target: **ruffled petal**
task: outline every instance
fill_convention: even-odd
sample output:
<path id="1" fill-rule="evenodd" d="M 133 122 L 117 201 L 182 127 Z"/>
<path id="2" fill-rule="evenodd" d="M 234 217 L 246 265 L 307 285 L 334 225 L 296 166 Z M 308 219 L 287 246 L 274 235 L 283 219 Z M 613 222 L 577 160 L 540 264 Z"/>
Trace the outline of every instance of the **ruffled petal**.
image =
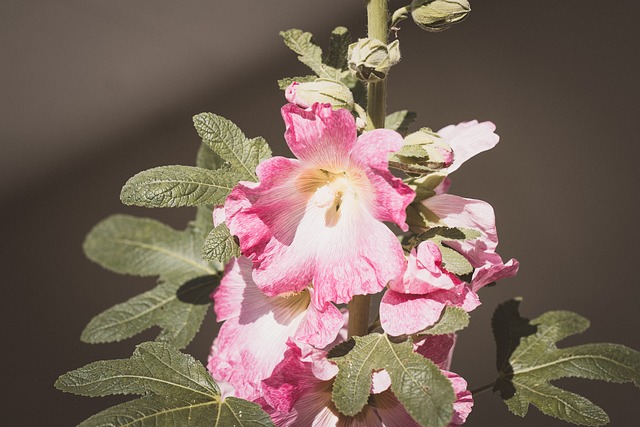
<path id="1" fill-rule="evenodd" d="M 258 397 L 260 389 L 260 381 L 270 375 L 274 367 L 282 360 L 287 349 L 287 341 L 291 338 L 323 346 L 333 341 L 342 325 L 342 316 L 335 306 L 326 303 L 321 310 L 314 306 L 307 290 L 295 295 L 284 297 L 270 297 L 261 292 L 251 280 L 251 262 L 243 257 L 230 263 L 220 285 L 214 294 L 214 305 L 218 319 L 226 319 L 213 345 L 207 367 L 216 380 L 225 381 L 235 388 L 235 396 L 251 400 Z"/>
<path id="2" fill-rule="evenodd" d="M 501 258 L 499 261 L 491 263 L 490 262 L 475 270 L 472 278 L 471 285 L 474 292 L 476 292 L 481 288 L 490 283 L 503 279 L 513 277 L 516 275 L 519 269 L 519 263 L 516 259 L 511 259 L 506 263 L 502 263 Z"/>
<path id="3" fill-rule="evenodd" d="M 474 403 L 473 400 L 472 395 L 467 389 L 467 382 L 461 377 L 453 372 L 443 371 L 443 374 L 445 374 L 452 384 L 456 396 L 456 400 L 453 407 L 454 411 L 451 423 L 450 422 L 449 427 L 456 427 L 464 424 L 472 409 Z"/>
<path id="4" fill-rule="evenodd" d="M 369 181 L 375 189 L 375 199 L 372 206 L 376 220 L 394 222 L 404 231 L 408 230 L 406 223 L 406 209 L 415 197 L 415 192 L 403 182 L 400 178 L 394 177 L 388 169 L 388 158 L 389 154 L 398 150 L 402 147 L 403 139 L 397 132 L 386 129 L 377 129 L 362 134 L 358 139 L 350 157 L 351 161 L 359 164 L 365 169 Z"/>
<path id="5" fill-rule="evenodd" d="M 496 126 L 491 122 L 484 122 L 480 123 L 476 120 L 462 123 L 456 125 L 450 125 L 438 131 L 438 134 L 452 147 L 454 154 L 454 160 L 452 165 L 448 168 L 448 172 L 451 173 L 458 169 L 463 163 L 480 152 L 486 151 L 494 147 L 499 142 L 499 136 L 494 133 Z"/>
<path id="6" fill-rule="evenodd" d="M 349 111 L 345 109 L 332 110 L 331 104 L 314 103 L 310 109 L 303 109 L 293 104 L 288 104 L 282 107 L 281 113 L 286 125 L 285 138 L 289 147 L 295 156 L 303 162 L 307 164 L 330 170 L 344 170 L 349 158 L 349 153 L 355 144 L 357 135 L 355 120 Z"/>
<path id="7" fill-rule="evenodd" d="M 440 290 L 421 295 L 399 293 L 388 289 L 382 298 L 380 305 L 380 319 L 382 328 L 389 334 L 393 336 L 417 333 L 435 324 L 439 319 L 446 306 L 453 306 L 461 308 L 468 312 L 480 305 L 479 298 L 466 284 L 462 283 L 451 290 Z"/>
<path id="8" fill-rule="evenodd" d="M 423 295 L 416 295 L 399 293 L 389 289 L 384 295 L 380 304 L 380 315 L 381 325 L 385 332 L 393 336 L 399 336 L 405 334 L 413 334 L 423 330 L 432 325 L 439 319 L 446 304 L 444 302 L 433 299 Z"/>
<path id="9" fill-rule="evenodd" d="M 463 282 L 454 275 L 445 270 L 442 266 L 442 256 L 439 248 L 433 242 L 425 241 L 412 250 L 407 260 L 407 267 L 401 280 L 390 283 L 390 289 L 401 293 L 420 294 L 425 294 L 436 291 L 452 289 Z"/>

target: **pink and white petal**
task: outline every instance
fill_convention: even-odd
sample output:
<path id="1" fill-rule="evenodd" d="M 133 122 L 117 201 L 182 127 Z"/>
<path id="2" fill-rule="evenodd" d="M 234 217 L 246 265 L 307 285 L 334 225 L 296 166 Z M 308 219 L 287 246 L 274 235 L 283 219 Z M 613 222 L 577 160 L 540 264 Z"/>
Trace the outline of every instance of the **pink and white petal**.
<path id="1" fill-rule="evenodd" d="M 332 227 L 315 227 L 315 236 L 310 232 L 301 232 L 300 235 L 311 236 L 312 241 L 318 242 L 318 248 L 315 273 L 313 279 L 317 302 L 332 301 L 338 303 L 348 303 L 354 295 L 372 294 L 380 292 L 388 283 L 399 278 L 404 268 L 405 259 L 402 247 L 394 233 L 383 223 L 374 218 L 354 201 L 346 201 L 341 208 L 342 218 Z M 306 240 L 306 246 L 310 240 Z"/>
<path id="2" fill-rule="evenodd" d="M 310 248 L 308 244 L 292 249 L 291 247 L 297 236 L 300 241 L 298 229 L 304 218 L 309 196 L 295 187 L 296 179 L 303 171 L 298 161 L 277 157 L 261 162 L 257 170 L 260 181 L 259 185 L 240 182 L 227 198 L 225 205 L 227 224 L 232 235 L 238 236 L 242 253 L 253 261 L 253 278 L 262 291 L 272 296 L 287 292 L 299 292 L 311 283 L 313 271 L 313 253 L 299 249 Z"/>
<path id="3" fill-rule="evenodd" d="M 375 410 L 380 418 L 382 427 L 419 427 L 420 425 L 410 416 L 390 390 L 379 394 L 377 394 L 372 397 Z"/>
<path id="4" fill-rule="evenodd" d="M 245 257 L 231 262 L 230 267 L 219 288 L 214 295 L 214 303 L 217 310 L 227 316 L 213 345 L 207 367 L 215 379 L 228 382 L 235 388 L 235 396 L 251 400 L 259 396 L 261 380 L 270 376 L 275 366 L 283 359 L 289 338 L 295 336 L 306 320 L 310 297 L 307 291 L 286 298 L 280 297 L 270 297 L 261 292 L 250 279 L 250 263 Z M 239 311 L 229 307 L 238 303 Z M 327 340 L 332 341 L 333 337 L 327 336 Z"/>
<path id="5" fill-rule="evenodd" d="M 448 192 L 451 186 L 451 179 L 447 176 L 438 186 L 433 189 L 436 195 L 444 194 Z"/>
<path id="6" fill-rule="evenodd" d="M 439 248 L 432 241 L 424 241 L 416 248 L 412 250 L 408 259 L 408 265 L 403 278 L 402 284 L 395 284 L 392 289 L 406 293 L 419 294 L 424 294 L 440 290 L 452 289 L 461 284 L 461 280 L 454 275 L 448 272 L 442 268 L 442 255 Z M 402 290 L 398 289 L 402 286 Z"/>
<path id="7" fill-rule="evenodd" d="M 212 215 L 213 217 L 213 223 L 214 227 L 216 227 L 226 221 L 226 216 L 224 208 L 224 205 L 222 205 L 214 207 Z"/>
<path id="8" fill-rule="evenodd" d="M 339 309 L 329 302 L 323 303 L 319 308 L 314 297 L 314 289 L 309 289 L 311 301 L 307 309 L 306 317 L 295 334 L 294 339 L 318 348 L 323 348 L 335 340 L 344 324 L 344 319 L 342 314 Z"/>
<path id="9" fill-rule="evenodd" d="M 473 400 L 472 395 L 467 389 L 467 382 L 461 377 L 453 372 L 443 371 L 443 374 L 445 374 L 452 384 L 456 396 L 456 400 L 453 407 L 454 411 L 453 417 L 449 427 L 456 427 L 464 424 L 472 409 L 474 403 Z"/>
<path id="10" fill-rule="evenodd" d="M 281 108 L 281 113 L 286 125 L 285 138 L 289 147 L 295 156 L 308 166 L 312 165 L 336 172 L 343 170 L 348 161 L 348 156 L 356 141 L 357 134 L 355 120 L 349 111 L 345 109 L 333 110 L 330 104 L 315 103 L 308 109 L 303 109 L 293 104 L 288 104 Z"/>
<path id="11" fill-rule="evenodd" d="M 448 370 L 450 367 L 457 337 L 456 334 L 446 334 L 444 335 L 428 335 L 419 340 L 414 342 L 414 351 L 429 359 L 441 369 Z"/>
<path id="12" fill-rule="evenodd" d="M 399 293 L 389 289 L 382 298 L 380 305 L 380 317 L 381 325 L 385 332 L 393 336 L 397 336 L 405 334 L 414 334 L 436 323 L 445 307 L 445 302 L 435 300 L 426 295 L 415 295 Z"/>
<path id="13" fill-rule="evenodd" d="M 388 169 L 388 157 L 390 153 L 398 151 L 402 147 L 403 139 L 397 132 L 386 129 L 377 129 L 365 133 L 358 137 L 356 144 L 350 155 L 351 162 L 360 165 L 361 169 L 366 171 L 366 175 L 375 195 L 370 207 L 373 211 L 376 219 L 396 223 L 404 232 L 408 229 L 406 222 L 406 209 L 415 197 L 415 192 L 403 182 L 400 178 L 394 177 Z"/>
<path id="14" fill-rule="evenodd" d="M 468 122 L 464 122 L 457 125 L 450 125 L 438 131 L 438 134 L 452 147 L 454 154 L 454 160 L 452 165 L 448 168 L 448 172 L 451 173 L 458 169 L 463 163 L 475 155 L 493 148 L 499 142 L 499 136 L 494 133 L 496 126 L 491 122 L 485 122 L 479 123 L 475 120 Z"/>
<path id="15" fill-rule="evenodd" d="M 481 288 L 491 283 L 501 279 L 513 277 L 516 275 L 519 269 L 519 263 L 516 259 L 511 259 L 506 263 L 503 264 L 501 258 L 499 262 L 487 263 L 481 267 L 475 270 L 472 278 L 471 285 L 474 292 L 476 292 Z"/>

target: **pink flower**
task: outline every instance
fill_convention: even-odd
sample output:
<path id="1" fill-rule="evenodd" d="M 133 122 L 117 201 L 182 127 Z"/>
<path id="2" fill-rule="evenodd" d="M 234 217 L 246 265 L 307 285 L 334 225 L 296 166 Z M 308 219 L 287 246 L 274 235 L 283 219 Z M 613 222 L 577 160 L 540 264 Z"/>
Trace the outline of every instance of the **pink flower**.
<path id="1" fill-rule="evenodd" d="M 294 294 L 268 297 L 259 290 L 251 278 L 251 261 L 242 257 L 230 262 L 220 285 L 213 294 L 214 307 L 218 321 L 225 321 L 212 347 L 208 364 L 208 368 L 215 380 L 227 383 L 234 389 L 233 394 L 237 397 L 252 400 L 260 396 L 260 381 L 270 376 L 275 366 L 283 360 L 289 339 L 321 347 L 332 343 L 343 325 L 343 316 L 333 304 L 327 303 L 318 306 L 312 299 L 313 289 L 306 289 Z"/>
<path id="2" fill-rule="evenodd" d="M 475 269 L 471 282 L 471 286 L 474 292 L 494 281 L 501 279 L 515 276 L 519 267 L 518 260 L 512 259 L 505 263 L 496 252 L 498 241 L 494 211 L 490 204 L 483 201 L 446 194 L 440 194 L 427 199 L 421 202 L 448 227 L 468 228 L 480 231 L 481 237 L 468 241 L 447 240 L 447 245 L 461 253 L 471 264 Z"/>
<path id="3" fill-rule="evenodd" d="M 441 266 L 442 256 L 437 246 L 429 241 L 425 241 L 411 251 L 407 263 L 407 267 L 401 280 L 396 281 L 390 284 L 380 303 L 380 317 L 381 325 L 388 334 L 395 336 L 418 333 L 437 322 L 446 306 L 457 306 L 468 312 L 476 308 L 480 303 L 476 294 L 462 281 Z"/>
<path id="4" fill-rule="evenodd" d="M 476 120 L 468 122 L 464 122 L 457 125 L 449 125 L 439 130 L 438 134 L 449 144 L 453 151 L 454 155 L 453 163 L 447 169 L 449 174 L 458 169 L 462 164 L 475 155 L 493 148 L 499 141 L 499 136 L 494 133 L 496 126 L 491 122 L 484 122 L 480 123 Z"/>
<path id="5" fill-rule="evenodd" d="M 312 283 L 318 303 L 330 301 L 346 304 L 354 295 L 376 293 L 402 273 L 404 254 L 396 237 L 382 221 L 393 222 L 406 231 L 405 210 L 416 194 L 388 171 L 387 156 L 401 147 L 403 138 L 394 131 L 382 129 L 367 132 L 357 138 L 354 118 L 346 109 L 333 110 L 329 104 L 316 104 L 306 110 L 290 103 L 281 109 L 286 126 L 285 139 L 297 159 L 275 157 L 261 163 L 256 171 L 260 183 L 240 182 L 225 202 L 226 222 L 232 234 L 238 237 L 242 253 L 253 261 L 253 280 L 262 291 L 271 296 L 289 292 L 300 292 Z"/>
<path id="6" fill-rule="evenodd" d="M 337 367 L 326 360 L 326 352 L 305 346 L 300 347 L 290 342 L 285 358 L 274 370 L 271 377 L 263 381 L 263 397 L 257 400 L 270 415 L 277 427 L 332 427 L 338 425 L 348 427 L 411 427 L 418 426 L 398 401 L 389 388 L 390 382 L 386 382 L 386 387 L 376 390 L 376 372 L 373 376 L 374 384 L 370 401 L 359 414 L 353 417 L 344 416 L 336 409 L 331 399 L 333 379 L 337 373 Z M 466 382 L 454 373 L 443 371 L 452 383 L 457 399 L 454 405 L 454 414 L 450 427 L 461 425 L 471 410 L 473 403 L 471 395 L 466 389 Z M 449 355 L 451 346 L 444 345 L 437 348 Z"/>

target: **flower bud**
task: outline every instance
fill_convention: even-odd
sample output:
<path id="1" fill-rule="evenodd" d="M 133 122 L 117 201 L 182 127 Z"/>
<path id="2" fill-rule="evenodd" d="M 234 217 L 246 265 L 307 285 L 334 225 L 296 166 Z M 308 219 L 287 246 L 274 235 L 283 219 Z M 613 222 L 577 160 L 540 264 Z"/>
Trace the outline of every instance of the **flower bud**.
<path id="1" fill-rule="evenodd" d="M 411 14 L 415 23 L 423 29 L 432 32 L 436 32 L 445 30 L 453 24 L 464 20 L 470 12 L 470 6 L 468 0 L 413 0 L 411 4 Z"/>
<path id="2" fill-rule="evenodd" d="M 404 143 L 401 149 L 390 157 L 390 164 L 394 167 L 405 171 L 409 173 L 422 174 L 434 172 L 449 167 L 453 162 L 453 152 L 449 144 L 428 128 L 424 128 L 409 135 L 404 139 Z"/>
<path id="3" fill-rule="evenodd" d="M 346 86 L 339 82 L 326 79 L 317 79 L 316 81 L 302 83 L 294 82 L 285 90 L 285 97 L 289 102 L 294 103 L 303 108 L 308 108 L 316 102 L 331 104 L 333 108 L 343 108 L 352 109 L 354 105 L 354 101 L 352 93 Z"/>
<path id="4" fill-rule="evenodd" d="M 397 63 L 400 59 L 399 41 L 397 39 L 388 45 L 377 39 L 366 38 L 361 39 L 357 42 L 350 45 L 348 49 L 349 67 L 352 72 L 359 79 L 366 82 L 375 82 L 385 79 L 391 67 Z"/>

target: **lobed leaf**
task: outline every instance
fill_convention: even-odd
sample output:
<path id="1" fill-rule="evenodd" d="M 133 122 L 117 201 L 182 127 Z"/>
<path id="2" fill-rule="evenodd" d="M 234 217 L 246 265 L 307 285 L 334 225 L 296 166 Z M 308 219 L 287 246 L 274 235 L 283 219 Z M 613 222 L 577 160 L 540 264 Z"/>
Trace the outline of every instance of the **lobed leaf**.
<path id="1" fill-rule="evenodd" d="M 177 231 L 155 220 L 135 217 L 127 215 L 114 215 L 98 223 L 86 237 L 83 248 L 87 257 L 105 268 L 118 273 L 142 276 L 160 276 L 167 281 L 178 282 L 205 275 L 213 275 L 217 272 L 200 257 L 202 245 L 201 239 L 190 230 Z"/>
<path id="2" fill-rule="evenodd" d="M 237 175 L 227 169 L 212 170 L 196 167 L 175 165 L 157 167 L 139 173 L 129 179 L 122 189 L 120 196 L 121 201 L 125 204 L 146 207 L 175 207 L 192 206 L 215 205 L 223 203 L 227 196 L 240 179 Z"/>
<path id="3" fill-rule="evenodd" d="M 525 416 L 530 403 L 546 414 L 578 425 L 599 426 L 608 423 L 609 419 L 603 410 L 585 398 L 553 386 L 549 382 L 560 378 L 573 377 L 602 380 L 615 383 L 631 382 L 640 387 L 640 353 L 621 345 L 613 344 L 590 344 L 566 348 L 558 348 L 555 343 L 569 336 L 582 332 L 588 328 L 588 320 L 577 314 L 566 311 L 552 311 L 530 321 L 520 316 L 518 310 L 521 299 L 506 302 L 497 308 L 492 321 L 497 347 L 497 364 L 499 376 L 494 389 L 499 391 L 508 408 L 516 415 Z"/>
<path id="4" fill-rule="evenodd" d="M 338 410 L 349 417 L 358 414 L 368 402 L 372 381 L 372 372 L 384 369 L 388 372 L 391 379 L 391 389 L 398 400 L 412 417 L 422 426 L 445 427 L 451 421 L 455 396 L 450 382 L 433 362 L 414 352 L 411 341 L 392 342 L 386 334 L 373 333 L 363 337 L 355 337 L 355 345 L 347 354 L 331 358 L 339 366 L 339 371 L 334 381 L 332 399 Z M 349 347 L 341 347 L 341 351 L 333 351 L 332 355 L 344 353 Z"/>
<path id="5" fill-rule="evenodd" d="M 202 257 L 206 260 L 216 261 L 224 265 L 232 258 L 240 256 L 240 249 L 234 238 L 231 234 L 226 224 L 221 224 L 211 231 L 204 243 Z"/>
<path id="6" fill-rule="evenodd" d="M 254 170 L 260 162 L 271 157 L 271 151 L 265 140 L 260 137 L 248 139 L 237 126 L 230 121 L 220 116 L 210 113 L 201 113 L 193 117 L 194 125 L 199 135 L 207 146 L 224 160 L 230 164 L 232 170 L 241 179 L 256 181 L 258 180 Z"/>
<path id="7" fill-rule="evenodd" d="M 95 362 L 63 375 L 56 381 L 55 386 L 60 390 L 86 396 L 103 396 L 117 394 L 137 394 L 143 397 L 110 408 L 91 417 L 79 425 L 86 427 L 111 426 L 201 426 L 205 425 L 226 426 L 264 427 L 273 425 L 269 417 L 257 404 L 230 397 L 223 400 L 218 387 L 204 367 L 189 355 L 183 354 L 165 343 L 143 343 L 137 347 L 131 358 L 127 359 Z"/>
<path id="8" fill-rule="evenodd" d="M 323 63 L 322 56 L 322 51 L 320 47 L 315 44 L 312 34 L 298 29 L 292 29 L 285 31 L 281 31 L 280 34 L 283 38 L 285 45 L 295 52 L 299 55 L 298 59 L 307 66 L 320 77 L 338 81 L 341 81 L 346 72 Z"/>
<path id="9" fill-rule="evenodd" d="M 168 343 L 177 348 L 184 348 L 189 344 L 199 329 L 210 306 L 209 296 L 219 281 L 215 276 L 205 276 L 185 283 L 181 286 L 174 283 L 164 282 L 152 290 L 132 298 L 125 302 L 110 308 L 93 318 L 82 333 L 81 340 L 92 344 L 119 341 L 133 336 L 154 326 L 158 326 L 163 330 L 156 340 Z"/>

